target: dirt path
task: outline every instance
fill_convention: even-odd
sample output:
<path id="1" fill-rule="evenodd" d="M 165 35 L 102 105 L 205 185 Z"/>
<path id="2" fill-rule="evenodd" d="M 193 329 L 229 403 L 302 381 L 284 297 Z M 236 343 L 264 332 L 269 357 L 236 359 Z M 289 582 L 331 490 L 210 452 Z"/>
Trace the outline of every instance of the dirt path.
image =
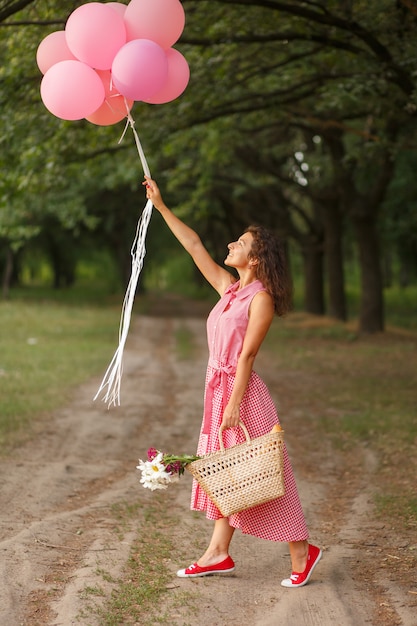
<path id="1" fill-rule="evenodd" d="M 57 412 L 27 444 L 15 450 L 10 458 L 1 460 L 0 529 L 0 626 L 100 626 L 86 609 L 91 600 L 83 591 L 96 585 L 99 571 L 106 571 L 113 580 L 120 574 L 136 533 L 126 528 L 122 540 L 116 538 L 111 506 L 136 500 L 139 488 L 135 463 L 151 444 L 166 450 L 194 451 L 200 421 L 206 356 L 204 318 L 142 317 L 134 321 L 126 351 L 121 407 L 107 411 L 103 404 L 92 401 L 100 380 L 92 380 L 79 389 L 71 405 Z M 287 439 L 313 540 L 324 548 L 324 556 L 309 585 L 299 590 L 283 590 L 278 581 L 289 574 L 288 546 L 266 542 L 236 533 L 232 554 L 238 567 L 228 578 L 214 577 L 192 580 L 178 580 L 173 572 L 196 558 L 189 537 L 209 537 L 210 525 L 202 517 L 189 513 L 190 476 L 183 477 L 169 503 L 184 520 L 184 528 L 172 529 L 183 550 L 183 561 L 168 564 L 174 574 L 170 601 L 172 624 L 194 626 L 277 626 L 358 626 L 368 624 L 376 626 L 417 626 L 416 607 L 412 607 L 406 590 L 390 583 L 385 573 L 370 567 L 372 552 L 384 536 L 384 524 L 373 523 L 368 488 L 376 462 L 366 449 L 351 461 L 360 472 L 347 469 L 346 458 L 324 444 L 320 447 L 310 445 L 307 421 L 297 409 L 297 388 L 283 370 L 278 379 L 261 354 L 256 367 L 286 407 L 285 424 L 290 424 Z M 196 349 L 192 360 L 182 359 L 175 349 L 175 331 L 184 327 L 193 333 Z M 182 592 L 191 591 L 197 599 L 192 613 L 173 600 Z"/>

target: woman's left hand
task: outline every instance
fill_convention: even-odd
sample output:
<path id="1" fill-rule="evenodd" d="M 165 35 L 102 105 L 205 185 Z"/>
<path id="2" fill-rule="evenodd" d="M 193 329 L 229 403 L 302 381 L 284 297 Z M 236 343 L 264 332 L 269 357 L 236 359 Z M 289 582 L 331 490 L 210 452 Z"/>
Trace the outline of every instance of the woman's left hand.
<path id="1" fill-rule="evenodd" d="M 240 419 L 240 409 L 239 405 L 232 404 L 228 403 L 224 411 L 223 416 L 221 427 L 222 430 L 229 428 L 238 426 Z"/>

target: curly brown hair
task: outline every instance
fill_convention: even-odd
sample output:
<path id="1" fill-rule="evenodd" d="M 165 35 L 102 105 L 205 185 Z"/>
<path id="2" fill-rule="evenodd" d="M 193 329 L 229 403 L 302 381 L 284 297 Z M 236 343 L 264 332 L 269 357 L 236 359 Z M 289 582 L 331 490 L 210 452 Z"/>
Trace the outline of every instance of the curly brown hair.
<path id="1" fill-rule="evenodd" d="M 292 307 L 292 284 L 289 272 L 286 254 L 282 241 L 275 236 L 272 232 L 262 226 L 251 225 L 244 231 L 252 234 L 253 240 L 250 253 L 248 258 L 255 258 L 259 261 L 256 267 L 256 275 L 273 299 L 275 314 L 281 316 L 287 313 Z"/>

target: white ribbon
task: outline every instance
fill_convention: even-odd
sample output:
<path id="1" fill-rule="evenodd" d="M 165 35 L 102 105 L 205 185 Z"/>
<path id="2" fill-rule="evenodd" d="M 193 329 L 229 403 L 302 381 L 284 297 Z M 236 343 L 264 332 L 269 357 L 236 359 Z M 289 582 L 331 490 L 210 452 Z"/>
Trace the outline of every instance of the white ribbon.
<path id="1" fill-rule="evenodd" d="M 105 391 L 103 401 L 108 404 L 108 409 L 112 405 L 120 405 L 120 391 L 123 368 L 123 353 L 128 334 L 137 285 L 146 252 L 145 241 L 148 227 L 152 213 L 152 203 L 149 199 L 139 219 L 134 240 L 131 248 L 132 266 L 130 279 L 127 288 L 123 303 L 119 331 L 119 345 L 105 374 L 102 382 L 94 400 L 98 398 L 101 393 Z M 129 124 L 132 129 L 142 166 L 145 175 L 150 177 L 150 172 L 135 126 L 136 125 L 128 109 L 126 126 L 119 143 L 122 141 Z"/>

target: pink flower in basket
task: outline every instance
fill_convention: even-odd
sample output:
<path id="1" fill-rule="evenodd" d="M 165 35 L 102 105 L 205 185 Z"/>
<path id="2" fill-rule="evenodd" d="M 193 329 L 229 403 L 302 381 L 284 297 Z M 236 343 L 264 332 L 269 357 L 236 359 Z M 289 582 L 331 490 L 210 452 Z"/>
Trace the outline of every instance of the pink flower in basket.
<path id="1" fill-rule="evenodd" d="M 166 489 L 170 483 L 178 481 L 179 476 L 183 474 L 186 466 L 201 457 L 190 455 L 174 455 L 164 453 L 154 448 L 148 449 L 148 461 L 139 460 L 139 465 L 135 468 L 141 471 L 142 475 L 140 481 L 144 487 L 152 490 L 161 489 Z"/>

